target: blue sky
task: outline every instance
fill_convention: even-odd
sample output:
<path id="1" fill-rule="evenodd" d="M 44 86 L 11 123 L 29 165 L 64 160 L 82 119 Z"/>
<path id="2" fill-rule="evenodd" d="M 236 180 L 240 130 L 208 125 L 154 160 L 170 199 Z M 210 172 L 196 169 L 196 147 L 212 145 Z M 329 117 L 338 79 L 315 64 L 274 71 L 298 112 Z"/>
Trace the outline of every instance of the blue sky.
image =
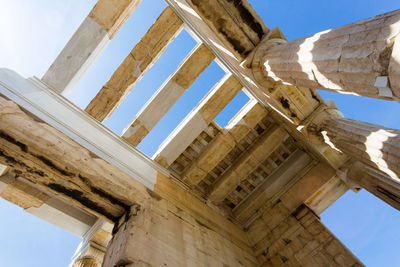
<path id="1" fill-rule="evenodd" d="M 26 77 L 33 76 L 41 77 L 92 7 L 96 1 L 68 0 L 0 0 L 0 67 L 12 68 Z M 400 213 L 366 192 L 362 191 L 357 194 L 349 192 L 322 214 L 322 221 L 368 266 L 400 266 L 400 257 L 398 241 L 400 237 Z M 81 240 L 28 214 L 22 210 L 0 199 L 0 250 L 1 266 L 13 267 L 42 266 L 67 266 L 74 251 Z M 351 0 L 322 1 L 312 0 L 249 0 L 269 27 L 279 26 L 290 41 L 324 30 L 367 18 L 399 8 L 400 4 L 398 0 Z M 165 4 L 162 0 L 144 0 L 108 47 L 98 59 L 68 98 L 81 107 L 85 107 L 164 8 Z M 176 68 L 184 57 L 197 44 L 184 30 L 168 48 L 160 59 L 136 86 L 105 124 L 119 134 L 162 83 Z M 184 117 L 224 74 L 223 70 L 213 62 L 195 83 L 143 141 L 138 148 L 151 157 L 160 144 Z M 387 127 L 400 129 L 400 107 L 398 103 L 325 92 L 320 92 L 324 99 L 333 99 L 347 117 L 383 125 Z M 240 93 L 234 100 L 216 119 L 217 123 L 224 127 L 229 120 L 249 99 L 244 93 Z"/>

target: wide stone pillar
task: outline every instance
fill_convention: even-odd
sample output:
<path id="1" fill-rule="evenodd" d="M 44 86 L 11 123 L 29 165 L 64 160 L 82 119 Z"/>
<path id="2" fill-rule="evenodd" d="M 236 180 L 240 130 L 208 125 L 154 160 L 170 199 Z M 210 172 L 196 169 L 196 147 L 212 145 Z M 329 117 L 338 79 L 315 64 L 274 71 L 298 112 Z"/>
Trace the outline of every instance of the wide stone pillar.
<path id="1" fill-rule="evenodd" d="M 260 84 L 266 84 L 266 81 L 280 81 L 298 86 L 316 89 L 323 89 L 343 93 L 394 100 L 398 100 L 400 94 L 400 9 L 386 14 L 331 30 L 324 31 L 308 37 L 290 42 L 274 37 L 267 38 L 257 47 L 252 65 L 252 69 L 255 77 Z"/>
<path id="2" fill-rule="evenodd" d="M 323 121 L 320 126 L 320 130 L 326 143 L 353 158 L 385 173 L 392 178 L 400 178 L 400 131 L 398 130 L 385 128 L 380 126 L 349 119 L 332 117 Z"/>
<path id="3" fill-rule="evenodd" d="M 128 267 L 161 266 L 229 266 L 233 267 L 246 266 L 255 266 L 259 265 L 251 249 L 247 244 L 235 241 L 235 237 L 226 235 L 218 230 L 216 231 L 210 220 L 204 221 L 202 214 L 192 215 L 188 212 L 177 207 L 163 199 L 159 198 L 142 205 L 134 205 L 129 212 L 118 223 L 114 229 L 114 235 L 108 247 L 104 260 L 103 267 L 124 266 Z"/>
<path id="4" fill-rule="evenodd" d="M 363 188 L 393 207 L 398 210 L 400 210 L 400 180 L 392 178 L 380 171 L 370 167 L 362 163 L 358 162 L 348 168 L 346 177 L 347 181 L 356 186 Z"/>

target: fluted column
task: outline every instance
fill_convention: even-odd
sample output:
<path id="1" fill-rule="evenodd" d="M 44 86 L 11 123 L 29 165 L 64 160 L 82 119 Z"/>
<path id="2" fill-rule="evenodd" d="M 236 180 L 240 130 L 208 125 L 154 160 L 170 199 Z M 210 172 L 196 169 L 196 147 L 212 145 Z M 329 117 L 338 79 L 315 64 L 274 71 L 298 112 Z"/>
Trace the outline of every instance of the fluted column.
<path id="1" fill-rule="evenodd" d="M 97 263 L 99 262 L 95 259 L 91 258 L 82 258 L 80 259 L 79 259 L 75 262 L 73 267 L 100 267 L 101 265 L 101 263 Z"/>
<path id="2" fill-rule="evenodd" d="M 280 81 L 298 86 L 317 89 L 323 89 L 343 93 L 394 100 L 398 100 L 400 94 L 400 9 L 386 14 L 331 30 L 324 31 L 308 37 L 290 42 L 283 40 L 267 38 L 257 47 L 252 66 L 254 75 L 260 84 L 265 84 L 267 80 Z M 260 79 L 260 72 L 263 74 Z"/>
<path id="3" fill-rule="evenodd" d="M 396 209 L 400 210 L 400 179 L 394 179 L 390 177 L 384 173 L 359 162 L 357 162 L 348 169 L 346 178 L 349 182 L 367 190 L 368 191 L 384 201 Z"/>
<path id="4" fill-rule="evenodd" d="M 85 242 L 82 244 L 81 255 L 77 257 L 74 261 L 73 267 L 101 267 L 103 262 L 103 260 L 105 253 L 105 247 L 99 245 L 91 242 Z"/>
<path id="5" fill-rule="evenodd" d="M 381 171 L 393 178 L 400 178 L 400 131 L 398 130 L 385 128 L 380 126 L 354 120 L 342 118 L 332 117 L 323 121 L 320 126 L 320 130 L 326 143 L 355 159 Z"/>
<path id="6" fill-rule="evenodd" d="M 108 244 L 112 237 L 112 231 L 113 225 L 102 220 L 98 219 L 96 222 L 83 237 L 83 239 L 73 257 L 72 263 L 69 267 L 100 267 L 102 266 L 105 254 Z"/>

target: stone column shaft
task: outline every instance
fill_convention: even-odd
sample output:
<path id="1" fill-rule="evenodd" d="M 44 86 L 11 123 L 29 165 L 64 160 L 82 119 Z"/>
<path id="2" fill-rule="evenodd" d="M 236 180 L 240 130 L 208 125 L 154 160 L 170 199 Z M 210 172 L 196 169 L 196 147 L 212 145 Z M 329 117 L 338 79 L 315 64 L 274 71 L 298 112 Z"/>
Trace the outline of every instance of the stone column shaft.
<path id="1" fill-rule="evenodd" d="M 393 207 L 398 210 L 400 210 L 400 180 L 391 178 L 384 173 L 359 162 L 352 165 L 349 169 L 347 173 L 347 180 L 352 183 L 363 188 L 373 194 Z"/>
<path id="2" fill-rule="evenodd" d="M 263 72 L 260 83 L 264 84 L 263 79 L 281 81 L 298 86 L 317 89 L 323 89 L 343 93 L 394 100 L 398 100 L 400 96 L 400 9 L 383 15 L 334 29 L 318 33 L 308 37 L 290 42 L 277 42 L 277 39 L 270 40 L 266 39 L 257 49 L 262 51 L 257 51 L 256 56 L 253 61 L 253 73 Z"/>
<path id="3" fill-rule="evenodd" d="M 348 155 L 355 159 L 383 172 L 393 178 L 400 178 L 400 130 L 388 129 L 380 126 L 353 120 L 342 118 L 331 118 L 323 122 L 320 127 L 326 143 Z"/>
<path id="4" fill-rule="evenodd" d="M 100 248 L 94 244 L 90 242 L 83 244 L 84 253 L 82 251 L 82 255 L 77 258 L 74 262 L 73 267 L 101 267 L 103 262 L 103 260 L 105 253 L 105 248 L 103 247 Z"/>
<path id="5" fill-rule="evenodd" d="M 84 258 L 80 259 L 75 262 L 73 267 L 100 267 L 101 265 L 95 259 L 91 258 Z"/>

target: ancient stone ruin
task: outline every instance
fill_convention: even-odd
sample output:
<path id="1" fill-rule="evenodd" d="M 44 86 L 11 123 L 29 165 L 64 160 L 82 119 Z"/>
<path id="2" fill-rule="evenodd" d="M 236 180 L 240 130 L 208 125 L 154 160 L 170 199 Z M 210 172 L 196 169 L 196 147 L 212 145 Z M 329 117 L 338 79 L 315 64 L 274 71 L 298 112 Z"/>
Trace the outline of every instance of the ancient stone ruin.
<path id="1" fill-rule="evenodd" d="M 171 266 L 364 266 L 321 222 L 318 216 L 347 191 L 365 189 L 395 208 L 400 210 L 400 131 L 345 118 L 333 103 L 324 103 L 316 89 L 396 101 L 400 99 L 400 10 L 289 42 L 278 28 L 269 29 L 245 0 L 165 0 L 169 4 L 83 111 L 62 96 L 75 85 L 139 4 L 141 0 L 99 0 L 43 77 L 26 79 L 11 70 L 0 69 L 0 196 L 33 214 L 84 238 L 70 265 L 75 267 Z M 184 26 L 198 40 L 198 44 L 144 106 L 120 137 L 102 124 L 152 65 Z M 207 94 L 163 143 L 151 159 L 135 148 L 148 134 L 200 75 L 215 59 L 227 73 Z M 242 89 L 251 97 L 249 101 L 224 128 L 213 122 L 215 118 Z"/>

